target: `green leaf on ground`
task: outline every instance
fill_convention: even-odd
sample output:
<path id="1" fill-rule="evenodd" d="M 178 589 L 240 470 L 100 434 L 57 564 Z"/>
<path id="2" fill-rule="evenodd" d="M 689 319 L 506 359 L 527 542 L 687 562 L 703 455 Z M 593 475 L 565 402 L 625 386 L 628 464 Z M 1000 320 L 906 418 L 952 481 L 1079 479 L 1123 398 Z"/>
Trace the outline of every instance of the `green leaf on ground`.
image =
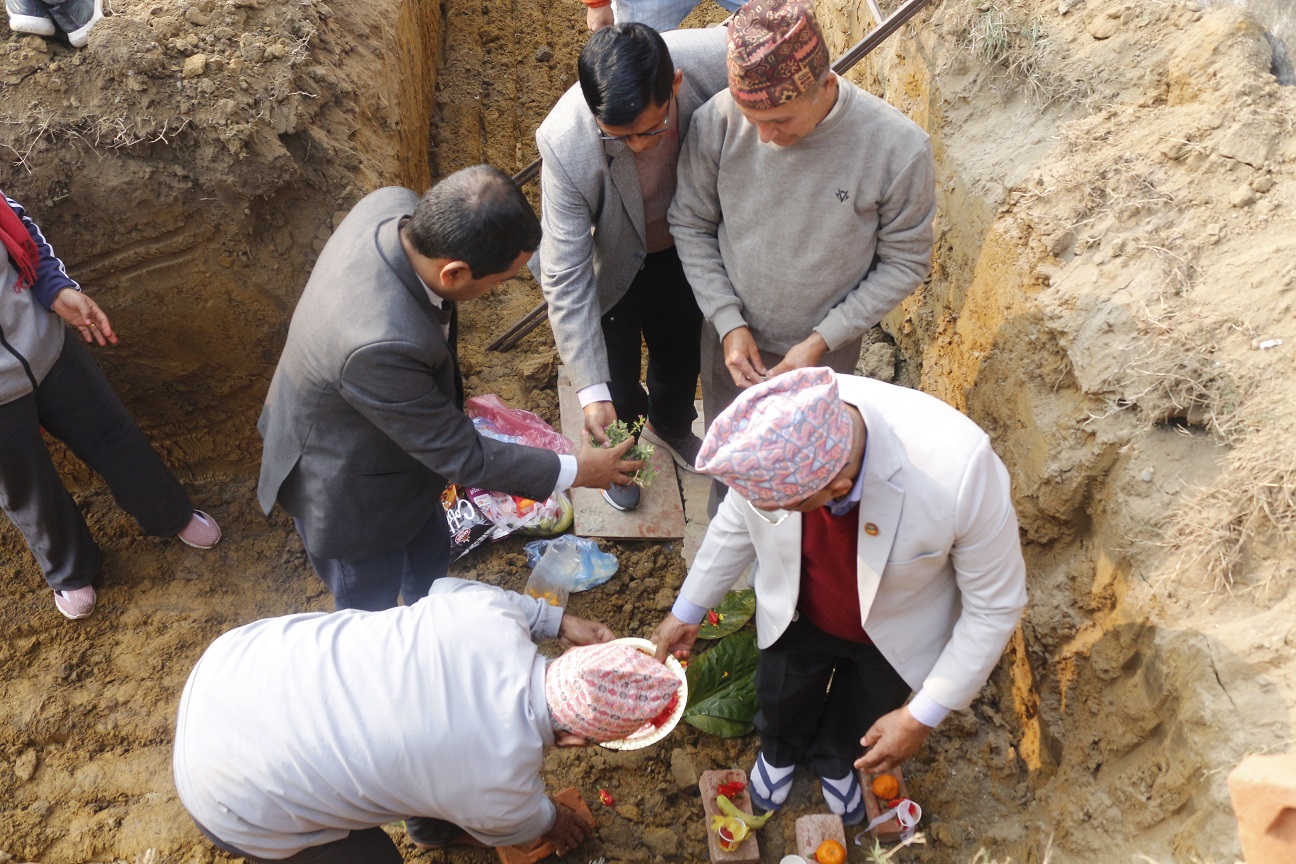
<path id="1" fill-rule="evenodd" d="M 682 718 L 703 731 L 724 737 L 736 737 L 751 731 L 753 719 L 757 709 L 755 686 L 755 674 L 759 658 L 755 631 L 740 631 L 719 641 L 714 647 L 691 662 L 688 668 L 689 701 Z"/>
<path id="2" fill-rule="evenodd" d="M 712 611 L 716 612 L 719 620 L 715 625 L 710 624 L 708 616 L 703 618 L 698 634 L 699 638 L 714 640 L 722 638 L 740 629 L 754 614 L 756 602 L 754 590 L 730 591 Z"/>

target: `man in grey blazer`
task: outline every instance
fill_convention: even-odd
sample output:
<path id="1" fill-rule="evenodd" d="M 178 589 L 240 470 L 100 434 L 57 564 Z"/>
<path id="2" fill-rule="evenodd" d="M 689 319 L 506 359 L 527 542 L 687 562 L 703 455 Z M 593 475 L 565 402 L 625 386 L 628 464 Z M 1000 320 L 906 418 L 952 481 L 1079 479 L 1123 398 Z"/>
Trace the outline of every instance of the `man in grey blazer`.
<path id="1" fill-rule="evenodd" d="M 627 481 L 640 462 L 619 461 L 629 444 L 607 449 L 592 447 L 586 433 L 575 457 L 481 437 L 462 409 L 464 392 L 456 354 L 456 302 L 478 298 L 517 272 L 538 246 L 540 226 L 528 202 L 509 177 L 483 164 L 444 178 L 421 199 L 408 189 L 387 186 L 368 195 L 346 216 L 322 251 L 296 309 L 258 426 L 265 442 L 257 497 L 267 515 L 276 501 L 293 517 L 313 567 L 332 591 L 337 607 L 377 610 L 420 599 L 449 566 L 449 531 L 439 497 L 449 481 L 541 499 L 573 485 L 600 487 Z"/>
<path id="2" fill-rule="evenodd" d="M 674 247 L 665 215 L 675 191 L 675 164 L 694 109 L 727 86 L 724 28 L 690 29 L 660 35 L 641 23 L 607 27 L 594 34 L 579 55 L 579 84 L 568 90 L 536 132 L 541 164 L 543 238 L 532 266 L 543 289 L 557 346 L 584 410 L 586 428 L 597 442 L 605 440 L 604 427 L 618 419 L 631 423 L 645 415 L 647 440 L 668 450 L 680 466 L 690 471 L 700 442 L 692 433 L 702 317 Z M 615 508 L 627 510 L 638 506 L 638 486 L 621 486 L 604 493 Z M 640 385 L 642 343 L 648 346 L 647 395 Z"/>
<path id="3" fill-rule="evenodd" d="M 761 752 L 750 774 L 752 799 L 765 810 L 776 809 L 786 800 L 797 763 L 818 774 L 828 807 L 852 825 L 865 816 L 861 788 L 852 767 L 875 773 L 891 769 L 913 754 L 949 711 L 967 708 L 997 664 L 1026 603 L 1025 572 L 1007 472 L 983 431 L 958 411 L 926 393 L 813 366 L 791 371 L 743 391 L 711 425 L 699 458 L 699 468 L 731 486 L 713 519 L 670 614 L 652 634 L 659 654 L 687 655 L 697 637 L 698 623 L 754 561 L 757 637 L 761 652 L 756 681 Z"/>

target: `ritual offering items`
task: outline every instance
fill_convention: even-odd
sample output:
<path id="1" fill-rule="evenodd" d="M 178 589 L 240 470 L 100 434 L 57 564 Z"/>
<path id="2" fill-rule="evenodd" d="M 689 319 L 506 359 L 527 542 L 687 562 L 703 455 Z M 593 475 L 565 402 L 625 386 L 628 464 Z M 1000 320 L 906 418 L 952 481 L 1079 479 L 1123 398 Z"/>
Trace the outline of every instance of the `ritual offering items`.
<path id="1" fill-rule="evenodd" d="M 663 711 L 639 729 L 624 738 L 600 743 L 602 747 L 615 750 L 632 750 L 644 748 L 665 738 L 678 723 L 683 714 L 688 698 L 688 687 L 686 674 L 680 662 L 672 656 L 667 656 L 665 664 L 679 680 L 679 688 L 671 701 Z M 615 640 L 610 644 L 625 644 L 636 648 L 650 655 L 655 655 L 655 647 L 652 642 L 646 639 L 628 637 Z"/>
<path id="2" fill-rule="evenodd" d="M 705 812 L 710 860 L 716 864 L 757 864 L 761 858 L 755 833 L 765 823 L 771 814 L 759 817 L 753 815 L 744 772 L 738 769 L 704 771 L 699 780 L 699 788 Z"/>
<path id="3" fill-rule="evenodd" d="M 862 771 L 859 772 L 868 821 L 865 830 L 872 831 L 875 838 L 884 843 L 898 842 L 912 835 L 922 814 L 921 807 L 908 798 L 908 793 L 901 770 L 897 767 L 888 774 L 870 775 Z M 886 799 L 881 793 L 892 793 L 892 797 Z"/>

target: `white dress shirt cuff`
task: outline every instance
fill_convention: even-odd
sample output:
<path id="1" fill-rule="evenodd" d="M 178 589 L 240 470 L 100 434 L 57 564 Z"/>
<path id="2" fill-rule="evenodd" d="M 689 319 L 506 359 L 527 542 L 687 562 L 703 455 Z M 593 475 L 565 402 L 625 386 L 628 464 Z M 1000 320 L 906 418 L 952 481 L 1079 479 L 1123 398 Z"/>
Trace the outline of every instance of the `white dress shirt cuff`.
<path id="1" fill-rule="evenodd" d="M 951 710 L 940 704 L 923 692 L 919 692 L 907 705 L 910 714 L 919 722 L 926 726 L 935 728 L 943 721 Z"/>
<path id="2" fill-rule="evenodd" d="M 599 383 L 588 386 L 577 391 L 578 400 L 582 408 L 583 408 L 594 402 L 612 402 L 608 383 Z"/>
<path id="3" fill-rule="evenodd" d="M 578 471 L 578 464 L 575 456 L 571 455 L 559 454 L 560 462 L 560 472 L 554 490 L 555 493 L 567 490 L 572 487 Z"/>
<path id="4" fill-rule="evenodd" d="M 675 601 L 671 611 L 675 617 L 686 624 L 699 624 L 705 616 L 707 609 L 691 602 L 680 596 Z"/>

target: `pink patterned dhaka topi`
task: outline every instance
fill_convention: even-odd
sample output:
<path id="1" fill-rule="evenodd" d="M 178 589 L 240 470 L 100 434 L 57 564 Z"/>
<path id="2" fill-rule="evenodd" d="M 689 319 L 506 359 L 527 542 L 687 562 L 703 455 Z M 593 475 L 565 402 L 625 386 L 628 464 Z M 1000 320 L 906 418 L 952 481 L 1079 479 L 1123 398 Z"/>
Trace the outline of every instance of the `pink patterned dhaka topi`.
<path id="1" fill-rule="evenodd" d="M 852 423 L 838 392 L 836 374 L 828 367 L 795 369 L 743 391 L 731 405 L 715 419 L 705 437 L 696 462 L 698 471 L 718 477 L 736 492 L 756 504 L 772 507 L 788 507 L 825 488 L 849 460 L 852 444 Z"/>
<path id="2" fill-rule="evenodd" d="M 755 110 L 769 110 L 810 92 L 825 76 L 830 64 L 829 51 L 809 0 L 751 0 L 737 12 L 729 29 L 727 61 L 729 88 L 733 98 L 742 107 Z"/>
<path id="3" fill-rule="evenodd" d="M 596 742 L 614 741 L 626 737 L 663 712 L 679 687 L 680 681 L 667 666 L 637 648 L 621 644 L 600 644 L 571 648 L 551 663 L 546 670 L 545 692 L 555 728 L 563 729 Z"/>

